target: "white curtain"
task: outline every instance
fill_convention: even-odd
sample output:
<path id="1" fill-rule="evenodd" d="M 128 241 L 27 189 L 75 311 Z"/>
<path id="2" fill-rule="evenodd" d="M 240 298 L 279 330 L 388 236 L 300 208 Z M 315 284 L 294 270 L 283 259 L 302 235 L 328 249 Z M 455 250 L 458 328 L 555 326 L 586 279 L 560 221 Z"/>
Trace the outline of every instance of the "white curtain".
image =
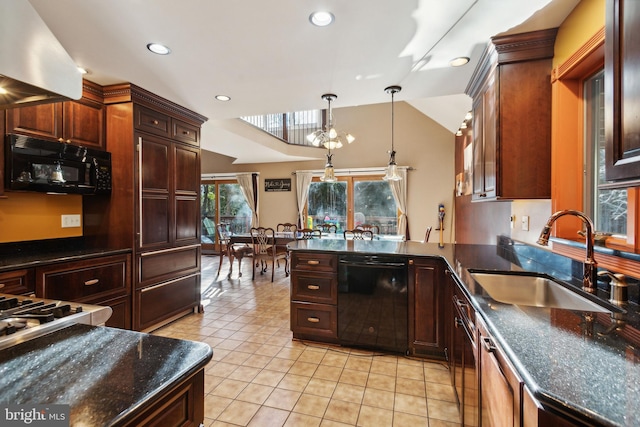
<path id="1" fill-rule="evenodd" d="M 408 219 L 406 215 L 407 203 L 407 172 L 406 168 L 398 168 L 398 173 L 403 179 L 396 181 L 388 181 L 395 201 L 400 213 L 397 225 L 397 234 L 404 235 L 406 240 L 410 239 L 408 227 Z"/>
<path id="2" fill-rule="evenodd" d="M 299 224 L 301 228 L 306 228 L 306 222 L 304 216 L 304 209 L 308 199 L 309 187 L 313 177 L 313 171 L 296 171 L 296 183 L 297 199 L 299 219 Z"/>
<path id="3" fill-rule="evenodd" d="M 236 178 L 241 188 L 243 194 L 252 212 L 252 218 L 251 227 L 258 227 L 259 225 L 258 209 L 257 190 L 257 174 L 247 173 L 240 174 L 237 174 Z"/>

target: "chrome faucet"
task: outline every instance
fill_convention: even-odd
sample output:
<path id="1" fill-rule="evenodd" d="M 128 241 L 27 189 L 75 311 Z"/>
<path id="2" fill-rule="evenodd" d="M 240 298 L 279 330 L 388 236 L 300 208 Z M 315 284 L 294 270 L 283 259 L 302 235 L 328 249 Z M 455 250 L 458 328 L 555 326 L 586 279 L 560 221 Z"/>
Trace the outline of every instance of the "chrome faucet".
<path id="1" fill-rule="evenodd" d="M 547 221 L 537 241 L 539 245 L 547 246 L 553 223 L 559 218 L 565 215 L 570 215 L 578 217 L 583 221 L 585 228 L 586 252 L 586 257 L 583 263 L 583 290 L 590 293 L 596 293 L 597 289 L 597 263 L 594 257 L 594 241 L 593 243 L 594 227 L 592 221 L 582 212 L 574 210 L 562 210 L 551 215 Z"/>

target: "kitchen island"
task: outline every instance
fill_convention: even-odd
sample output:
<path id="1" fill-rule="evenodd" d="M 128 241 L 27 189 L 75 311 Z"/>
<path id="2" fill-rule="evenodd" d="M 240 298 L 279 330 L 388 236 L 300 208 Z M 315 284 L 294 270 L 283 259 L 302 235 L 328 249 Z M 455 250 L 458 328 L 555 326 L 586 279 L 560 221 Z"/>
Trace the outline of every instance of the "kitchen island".
<path id="1" fill-rule="evenodd" d="M 10 405 L 25 405 L 61 404 L 70 406 L 70 426 L 138 426 L 142 425 L 183 426 L 198 426 L 204 420 L 204 366 L 212 357 L 212 350 L 207 344 L 168 338 L 112 328 L 77 324 L 58 331 L 15 345 L 0 352 L 0 403 Z"/>
<path id="2" fill-rule="evenodd" d="M 498 245 L 445 245 L 442 249 L 438 245 L 413 242 L 354 241 L 329 241 L 319 240 L 299 241 L 288 245 L 294 256 L 304 254 L 308 257 L 315 253 L 339 257 L 344 254 L 392 254 L 412 260 L 425 259 L 440 262 L 468 298 L 476 313 L 479 322 L 488 330 L 496 344 L 503 350 L 518 382 L 511 391 L 515 396 L 516 416 L 529 411 L 544 410 L 569 425 L 581 424 L 623 426 L 640 425 L 640 367 L 637 363 L 637 338 L 640 327 L 639 307 L 636 293 L 624 314 L 624 328 L 610 330 L 609 319 L 599 314 L 594 318 L 578 311 L 506 304 L 493 300 L 471 276 L 469 270 L 534 271 L 547 273 L 572 285 L 580 287 L 580 281 L 571 275 L 581 273 L 581 264 L 545 250 L 505 239 Z M 531 393 L 536 402 L 524 410 L 525 392 Z M 599 291 L 599 297 L 606 299 L 608 295 L 604 288 Z M 451 306 L 448 300 L 442 308 L 444 314 Z M 440 286 L 446 286 L 448 282 L 443 281 Z M 526 424 L 522 419 L 517 424 Z"/>

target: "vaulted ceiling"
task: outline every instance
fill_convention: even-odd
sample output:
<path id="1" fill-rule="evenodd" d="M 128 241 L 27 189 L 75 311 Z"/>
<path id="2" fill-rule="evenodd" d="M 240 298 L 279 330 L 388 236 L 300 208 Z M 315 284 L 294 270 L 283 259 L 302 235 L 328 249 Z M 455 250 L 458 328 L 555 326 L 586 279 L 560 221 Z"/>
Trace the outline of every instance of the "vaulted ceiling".
<path id="1" fill-rule="evenodd" d="M 406 101 L 454 133 L 472 102 L 463 92 L 486 44 L 493 35 L 557 27 L 580 0 L 268 0 L 29 0 L 77 64 L 90 70 L 86 78 L 102 85 L 131 82 L 208 117 L 202 132 L 202 148 L 232 157 L 239 163 L 249 163 L 268 156 L 273 162 L 296 159 L 233 130 L 233 122 L 238 116 L 326 108 L 321 94 L 337 93 L 334 108 L 389 102 L 385 87 L 395 84 L 403 86 L 395 101 Z M 335 22 L 327 27 L 315 27 L 309 21 L 309 14 L 322 8 L 335 15 Z M 153 41 L 169 46 L 172 54 L 165 56 L 154 55 L 145 47 Z M 449 67 L 448 61 L 457 56 L 469 56 L 470 64 L 457 68 Z M 232 98 L 227 102 L 216 101 L 215 96 L 222 94 Z"/>

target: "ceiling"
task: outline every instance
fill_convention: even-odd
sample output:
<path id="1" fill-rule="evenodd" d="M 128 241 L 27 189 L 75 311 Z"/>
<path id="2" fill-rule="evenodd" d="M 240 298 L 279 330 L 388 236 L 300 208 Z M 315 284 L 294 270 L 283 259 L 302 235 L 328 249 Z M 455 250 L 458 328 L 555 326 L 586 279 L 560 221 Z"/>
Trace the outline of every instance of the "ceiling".
<path id="1" fill-rule="evenodd" d="M 235 120 L 238 116 L 326 108 L 321 94 L 336 93 L 335 109 L 390 101 L 384 87 L 401 84 L 403 90 L 394 96 L 396 101 L 406 101 L 454 133 L 472 102 L 463 92 L 490 36 L 557 27 L 580 0 L 259 0 L 29 0 L 76 63 L 89 70 L 88 79 L 102 85 L 130 82 L 210 118 L 202 130 L 202 148 L 235 158 L 236 163 L 297 160 L 304 158 L 263 142 L 241 130 Z M 335 23 L 323 28 L 312 26 L 308 15 L 321 8 L 335 14 Z M 167 56 L 154 55 L 145 48 L 150 41 L 165 44 L 173 51 Z M 457 68 L 448 67 L 448 61 L 459 56 L 471 57 L 470 64 Z M 231 96 L 228 102 L 217 101 L 214 97 L 220 94 Z"/>

